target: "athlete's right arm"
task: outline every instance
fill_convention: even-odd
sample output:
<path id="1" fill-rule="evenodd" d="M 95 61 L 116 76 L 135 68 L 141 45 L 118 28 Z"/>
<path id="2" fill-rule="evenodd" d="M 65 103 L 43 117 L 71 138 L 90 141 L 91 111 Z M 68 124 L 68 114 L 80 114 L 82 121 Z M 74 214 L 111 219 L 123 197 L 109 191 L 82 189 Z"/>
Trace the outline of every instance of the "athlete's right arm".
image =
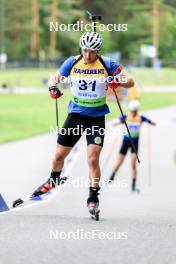
<path id="1" fill-rule="evenodd" d="M 112 123 L 113 126 L 119 125 L 124 123 L 124 121 L 123 117 L 119 117 L 119 118 L 114 119 Z M 127 117 L 127 116 L 128 115 L 124 115 L 125 121 Z"/>
<path id="2" fill-rule="evenodd" d="M 74 63 L 75 63 L 76 59 L 74 56 L 69 57 L 67 60 L 64 61 L 59 70 L 59 71 L 54 74 L 55 75 L 50 76 L 48 83 L 48 87 L 56 86 L 60 81 L 61 81 L 62 77 L 68 77 L 70 74 L 70 72 Z"/>
<path id="3" fill-rule="evenodd" d="M 57 85 L 60 81 L 62 76 L 57 72 L 53 75 L 51 75 L 48 81 L 48 86 L 49 88 Z"/>
<path id="4" fill-rule="evenodd" d="M 55 75 L 51 75 L 48 81 L 49 93 L 50 91 L 50 97 L 54 99 L 57 99 L 63 95 L 63 94 L 56 85 L 60 82 L 61 76 L 60 74 L 56 73 Z"/>
<path id="5" fill-rule="evenodd" d="M 115 119 L 114 121 L 113 119 L 112 125 L 115 126 L 122 124 L 122 123 L 119 119 Z"/>

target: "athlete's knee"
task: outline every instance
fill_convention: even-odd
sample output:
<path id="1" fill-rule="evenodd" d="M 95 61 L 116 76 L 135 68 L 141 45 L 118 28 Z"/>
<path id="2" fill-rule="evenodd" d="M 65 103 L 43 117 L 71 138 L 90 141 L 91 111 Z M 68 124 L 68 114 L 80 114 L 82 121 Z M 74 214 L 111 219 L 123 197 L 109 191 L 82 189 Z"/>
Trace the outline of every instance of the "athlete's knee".
<path id="1" fill-rule="evenodd" d="M 57 150 L 54 157 L 54 161 L 57 163 L 61 163 L 64 162 L 64 157 L 62 153 L 58 151 Z"/>
<path id="2" fill-rule="evenodd" d="M 120 167 L 122 164 L 123 163 L 117 163 L 115 166 L 115 171 L 117 171 Z"/>
<path id="3" fill-rule="evenodd" d="M 118 167 L 119 167 L 123 164 L 123 160 L 119 160 L 121 161 L 118 161 L 117 166 Z"/>
<path id="4" fill-rule="evenodd" d="M 117 161 L 117 167 L 120 167 L 122 164 L 124 160 L 125 156 L 125 155 L 120 154 Z"/>
<path id="5" fill-rule="evenodd" d="M 88 156 L 88 164 L 89 168 L 96 168 L 99 164 L 99 160 L 96 155 L 92 155 Z"/>
<path id="6" fill-rule="evenodd" d="M 131 164 L 132 169 L 135 170 L 136 170 L 136 162 L 133 161 Z"/>

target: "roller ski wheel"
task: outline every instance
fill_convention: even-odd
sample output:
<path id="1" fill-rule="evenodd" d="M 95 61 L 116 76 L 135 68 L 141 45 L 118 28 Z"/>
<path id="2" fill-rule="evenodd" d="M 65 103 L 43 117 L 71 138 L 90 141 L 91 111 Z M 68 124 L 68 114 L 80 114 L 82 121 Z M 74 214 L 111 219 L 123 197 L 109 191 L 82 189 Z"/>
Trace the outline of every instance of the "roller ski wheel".
<path id="1" fill-rule="evenodd" d="M 91 219 L 93 219 L 97 221 L 99 221 L 99 216 L 100 210 L 98 209 L 98 205 L 95 205 L 95 203 L 90 203 L 88 206 L 89 214 L 90 212 Z"/>
<path id="2" fill-rule="evenodd" d="M 99 221 L 99 215 L 100 211 L 101 210 L 97 209 L 95 210 L 95 214 L 93 218 L 95 218 L 96 221 Z"/>
<path id="3" fill-rule="evenodd" d="M 15 208 L 24 203 L 24 202 L 20 197 L 19 199 L 15 200 L 12 205 L 13 208 Z"/>

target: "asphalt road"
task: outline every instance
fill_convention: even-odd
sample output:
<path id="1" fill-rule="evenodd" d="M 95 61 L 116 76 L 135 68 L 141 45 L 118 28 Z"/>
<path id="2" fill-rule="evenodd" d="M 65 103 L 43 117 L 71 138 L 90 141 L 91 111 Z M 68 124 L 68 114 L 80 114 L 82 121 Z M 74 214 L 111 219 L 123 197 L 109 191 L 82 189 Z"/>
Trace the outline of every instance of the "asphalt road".
<path id="1" fill-rule="evenodd" d="M 140 153 L 141 162 L 138 166 L 139 174 L 138 186 L 141 191 L 141 195 L 131 194 L 130 189 L 131 180 L 129 154 L 113 186 L 102 186 L 100 198 L 100 222 L 92 221 L 87 213 L 86 202 L 88 191 L 87 185 L 88 169 L 86 162 L 86 147 L 83 139 L 78 145 L 78 150 L 74 153 L 65 173 L 70 179 L 57 194 L 49 201 L 39 205 L 21 209 L 0 215 L 0 263 L 4 264 L 11 263 L 17 264 L 26 263 L 97 263 L 148 264 L 152 263 L 163 264 L 175 264 L 176 254 L 176 194 L 175 190 L 176 182 L 176 164 L 174 160 L 176 149 L 176 106 L 145 113 L 157 122 L 157 126 L 149 128 L 146 124 L 141 130 Z M 50 165 L 56 142 L 56 136 L 47 135 L 0 146 L 0 177 L 1 181 L 0 192 L 7 202 L 31 192 L 47 178 L 50 170 Z M 102 179 L 108 179 L 120 144 L 121 137 L 118 133 L 116 142 L 114 135 L 106 138 L 101 158 Z M 110 157 L 109 152 L 113 152 Z"/>

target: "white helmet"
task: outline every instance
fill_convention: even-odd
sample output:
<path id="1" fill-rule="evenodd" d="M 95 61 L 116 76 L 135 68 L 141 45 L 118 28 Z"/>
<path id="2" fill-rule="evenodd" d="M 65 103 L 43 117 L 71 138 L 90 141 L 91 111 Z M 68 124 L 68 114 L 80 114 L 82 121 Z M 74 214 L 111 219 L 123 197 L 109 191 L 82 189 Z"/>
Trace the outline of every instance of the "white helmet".
<path id="1" fill-rule="evenodd" d="M 103 42 L 103 40 L 100 34 L 95 32 L 87 32 L 83 34 L 80 39 L 80 45 L 81 49 L 89 49 L 94 51 L 95 50 L 99 50 Z"/>
<path id="2" fill-rule="evenodd" d="M 135 100 L 132 100 L 129 104 L 129 111 L 138 111 L 140 107 L 140 105 L 139 101 Z"/>

